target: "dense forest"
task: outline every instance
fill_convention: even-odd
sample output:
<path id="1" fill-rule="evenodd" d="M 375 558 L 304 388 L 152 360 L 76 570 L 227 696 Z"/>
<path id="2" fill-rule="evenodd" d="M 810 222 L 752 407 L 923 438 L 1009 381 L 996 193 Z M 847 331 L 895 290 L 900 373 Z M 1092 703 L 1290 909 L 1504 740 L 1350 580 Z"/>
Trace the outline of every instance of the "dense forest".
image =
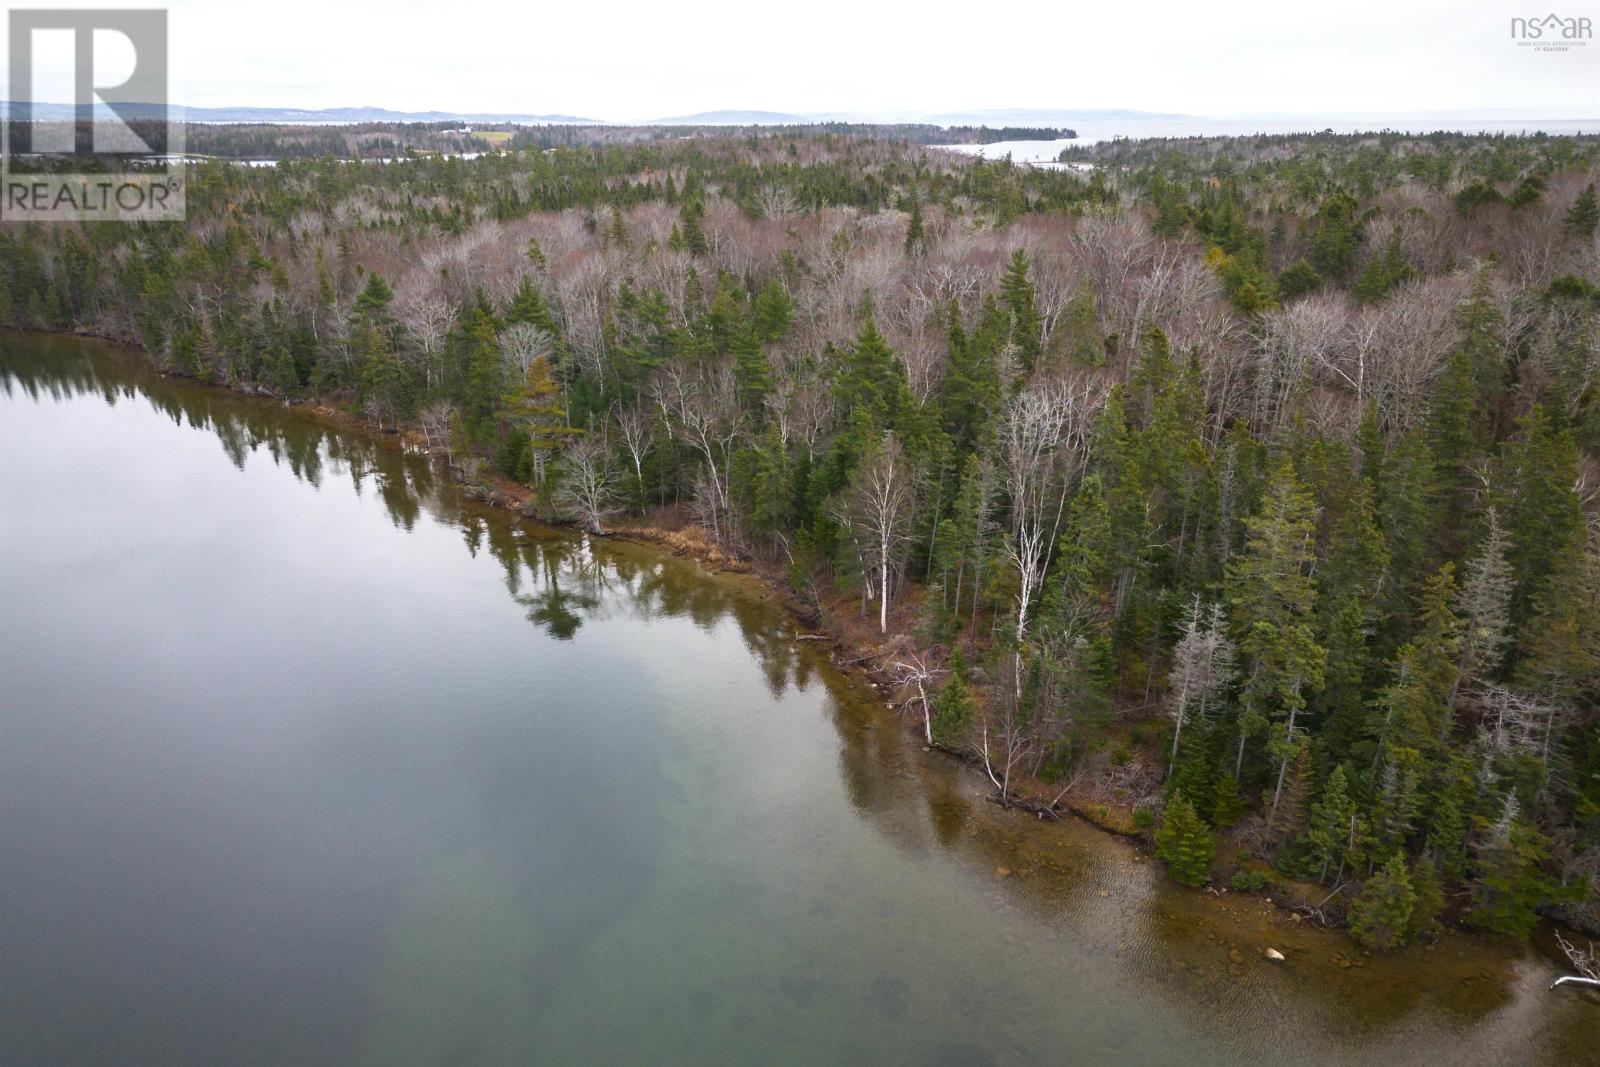
<path id="1" fill-rule="evenodd" d="M 161 369 L 276 395 L 343 405 L 381 429 L 413 429 L 472 485 L 502 477 L 535 488 L 540 509 L 601 532 L 625 514 L 688 521 L 785 578 L 797 596 L 870 637 L 904 684 L 918 731 L 983 766 L 999 800 L 1049 810 L 1069 796 L 1125 813 L 1183 882 L 1308 887 L 1318 915 L 1345 919 L 1365 945 L 1392 947 L 1450 920 L 1526 936 L 1542 914 L 1600 928 L 1600 352 L 1599 139 L 1376 135 L 1121 142 L 1075 151 L 1089 175 L 960 157 L 895 139 L 772 130 L 589 146 L 356 165 L 321 158 L 256 169 L 211 162 L 193 169 L 186 225 L 0 226 L 0 321 L 20 329 L 87 330 L 139 342 Z"/>
<path id="2" fill-rule="evenodd" d="M 537 125 L 505 123 L 474 124 L 457 121 L 369 122 L 306 124 L 245 122 L 185 124 L 183 149 L 189 156 L 241 160 L 391 159 L 413 154 L 481 153 L 492 144 L 516 151 L 598 147 L 703 139 L 722 141 L 734 138 L 794 140 L 833 136 L 921 145 L 989 144 L 1001 141 L 1075 139 L 1074 130 L 1040 127 L 941 126 L 923 123 L 879 124 L 828 122 L 789 126 L 679 124 L 667 126 L 568 123 Z M 130 126 L 148 145 L 165 145 L 167 133 L 164 123 L 136 119 Z M 87 122 L 80 131 L 79 143 L 90 145 Z M 41 126 L 61 130 L 67 123 L 46 122 Z"/>

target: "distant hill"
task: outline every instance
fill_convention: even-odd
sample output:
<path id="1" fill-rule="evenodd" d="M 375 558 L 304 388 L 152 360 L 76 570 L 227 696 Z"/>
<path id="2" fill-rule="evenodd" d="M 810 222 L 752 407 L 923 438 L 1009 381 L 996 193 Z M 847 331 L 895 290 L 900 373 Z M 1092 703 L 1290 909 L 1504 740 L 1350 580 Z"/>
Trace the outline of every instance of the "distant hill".
<path id="1" fill-rule="evenodd" d="M 243 123 L 310 124 L 383 122 L 443 122 L 549 124 L 597 124 L 600 120 L 583 117 L 557 114 L 529 114 L 505 112 L 397 111 L 376 107 L 365 106 L 321 109 L 303 109 L 272 107 L 189 107 L 181 110 L 186 121 L 200 123 Z M 33 105 L 33 118 L 45 121 L 62 121 L 74 117 L 73 105 L 58 103 L 38 103 Z M 131 104 L 134 118 L 157 116 L 161 112 L 155 106 Z M 110 118 L 111 110 L 103 106 L 96 106 L 96 116 Z M 9 114 L 9 102 L 0 101 L 0 113 Z"/>
<path id="2" fill-rule="evenodd" d="M 641 121 L 636 125 L 802 125 L 833 122 L 879 124 L 921 123 L 941 126 L 1036 127 L 1071 127 L 1074 122 L 1101 121 L 1169 121 L 1195 118 L 1189 115 L 1125 110 L 1005 109 L 977 109 L 968 111 L 929 112 L 923 111 L 854 111 L 795 113 L 755 110 L 719 110 Z"/>
<path id="3" fill-rule="evenodd" d="M 725 109 L 625 122 L 563 114 L 434 110 L 402 111 L 370 106 L 305 109 L 281 107 L 232 106 L 228 107 L 190 107 L 183 110 L 188 122 L 200 123 L 327 124 L 428 122 L 513 123 L 532 125 L 727 126 L 808 125 L 823 123 L 883 124 L 924 124 L 945 127 L 992 127 L 1072 128 L 1075 123 L 1169 121 L 1193 120 L 1196 116 L 1120 109 L 1057 109 L 1035 108 L 934 111 L 849 111 L 804 113 L 743 109 Z M 59 121 L 73 118 L 72 105 L 57 103 L 34 104 L 33 115 L 40 120 Z M 150 118 L 159 113 L 153 108 L 133 104 L 135 118 Z M 97 117 L 110 117 L 110 110 L 98 105 Z M 8 105 L 0 100 L 0 115 L 6 112 Z"/>

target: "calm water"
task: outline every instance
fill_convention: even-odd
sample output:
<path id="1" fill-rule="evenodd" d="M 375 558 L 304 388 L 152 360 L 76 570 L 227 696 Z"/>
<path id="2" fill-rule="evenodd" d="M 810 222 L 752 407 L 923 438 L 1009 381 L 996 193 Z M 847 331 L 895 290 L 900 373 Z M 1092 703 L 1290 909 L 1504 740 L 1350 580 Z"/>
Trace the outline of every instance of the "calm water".
<path id="1" fill-rule="evenodd" d="M 1041 824 L 985 804 L 973 776 L 934 753 L 793 635 L 793 624 L 747 589 L 646 551 L 540 531 L 461 502 L 422 459 L 270 406 L 155 377 L 95 344 L 0 336 L 0 1063 L 714 1063 L 1333 1062 L 1576 1063 L 1594 1055 L 1600 1007 L 1544 992 L 1549 964 L 1510 943 L 1452 937 L 1437 948 L 1341 969 L 1342 936 L 1300 927 L 1259 903 L 1176 890 L 1126 845 L 1072 822 Z M 1290 956 L 1282 968 L 1258 961 L 1269 943 Z"/>

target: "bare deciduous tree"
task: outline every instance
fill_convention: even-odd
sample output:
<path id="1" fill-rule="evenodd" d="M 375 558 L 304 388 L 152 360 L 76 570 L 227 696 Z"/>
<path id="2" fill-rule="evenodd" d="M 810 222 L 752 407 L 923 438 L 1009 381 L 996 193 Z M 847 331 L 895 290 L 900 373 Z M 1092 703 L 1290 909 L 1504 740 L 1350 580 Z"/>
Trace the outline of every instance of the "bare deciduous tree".
<path id="1" fill-rule="evenodd" d="M 1234 671 L 1234 646 L 1226 634 L 1227 619 L 1220 602 L 1203 611 L 1198 593 L 1194 598 L 1184 634 L 1175 648 L 1169 682 L 1173 697 L 1172 715 L 1175 724 L 1171 756 L 1168 771 L 1169 779 L 1176 764 L 1182 730 L 1192 711 L 1202 719 L 1207 717 L 1210 702 L 1231 683 Z"/>
<path id="2" fill-rule="evenodd" d="M 558 480 L 554 495 L 556 506 L 565 514 L 576 519 L 588 532 L 604 534 L 604 520 L 616 511 L 613 487 L 615 472 L 609 444 L 602 435 L 587 435 L 566 449 L 558 462 Z"/>
<path id="3" fill-rule="evenodd" d="M 636 488 L 642 500 L 644 488 L 642 469 L 643 460 L 653 446 L 655 433 L 654 421 L 641 405 L 625 406 L 618 402 L 611 408 L 612 420 L 618 430 L 624 448 L 627 452 L 635 470 Z"/>
<path id="4" fill-rule="evenodd" d="M 910 538 L 909 531 L 915 505 L 914 480 L 895 435 L 889 434 L 864 456 L 853 475 L 849 486 L 835 507 L 835 515 L 851 534 L 863 559 L 866 592 L 876 585 L 879 601 L 880 633 L 887 633 L 888 607 Z"/>
<path id="5" fill-rule="evenodd" d="M 550 356 L 553 346 L 553 340 L 548 332 L 524 321 L 507 326 L 498 333 L 497 340 L 501 351 L 507 362 L 516 372 L 516 380 L 520 381 L 526 378 L 530 367 L 537 358 Z"/>
<path id="6" fill-rule="evenodd" d="M 1025 389 L 1013 399 L 1002 420 L 1000 438 L 1006 492 L 1010 502 L 1012 522 L 1006 552 L 1019 577 L 1014 637 L 1017 645 L 1017 685 L 1021 685 L 1020 661 L 1029 618 L 1050 552 L 1056 543 L 1069 484 L 1086 462 L 1092 422 L 1108 394 L 1104 383 L 1086 376 L 1074 380 L 1051 380 Z"/>
<path id="7" fill-rule="evenodd" d="M 708 525 L 716 536 L 722 536 L 730 519 L 729 454 L 743 427 L 743 421 L 731 359 L 689 367 L 675 364 L 659 370 L 652 383 L 652 392 L 670 433 L 675 438 L 695 449 L 704 461 L 705 473 L 702 496 L 707 510 Z"/>

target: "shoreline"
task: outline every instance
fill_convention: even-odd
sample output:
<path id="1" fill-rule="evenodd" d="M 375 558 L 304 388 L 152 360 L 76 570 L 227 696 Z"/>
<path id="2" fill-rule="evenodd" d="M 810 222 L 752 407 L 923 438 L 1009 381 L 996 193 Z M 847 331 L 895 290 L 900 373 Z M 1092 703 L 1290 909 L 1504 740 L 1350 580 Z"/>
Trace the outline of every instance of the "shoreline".
<path id="1" fill-rule="evenodd" d="M 925 752 L 938 752 L 968 771 L 983 772 L 977 756 L 924 740 L 913 697 L 907 697 L 886 664 L 887 648 L 851 637 L 850 627 L 828 612 L 828 602 L 809 607 L 786 585 L 780 570 L 744 556 L 691 524 L 662 525 L 649 520 L 673 515 L 669 508 L 626 520 L 597 533 L 565 520 L 535 513 L 536 491 L 486 469 L 483 485 L 464 480 L 461 469 L 429 446 L 412 424 L 393 429 L 372 426 L 359 415 L 322 399 L 294 400 L 265 388 L 247 389 L 160 368 L 139 342 L 89 331 L 2 330 L 17 336 L 98 342 L 159 377 L 211 389 L 231 398 L 271 402 L 340 430 L 359 432 L 386 446 L 423 453 L 449 473 L 453 485 L 464 498 L 554 531 L 643 546 L 664 555 L 692 562 L 711 578 L 736 581 L 746 594 L 777 605 L 796 625 L 796 643 L 825 642 L 826 661 L 841 677 L 857 682 L 863 703 L 892 712 L 897 727 L 912 735 Z M 1142 830 L 1133 823 L 1131 806 L 1114 809 L 1102 800 L 1085 798 L 1069 788 L 1050 803 L 1026 790 L 1037 782 L 1026 781 L 1004 802 L 985 786 L 985 801 L 1044 822 L 1070 815 L 1089 829 L 1130 844 L 1142 858 L 1156 863 L 1152 826 Z M 1326 886 L 1288 881 L 1262 890 L 1233 889 L 1222 880 L 1190 891 L 1222 900 L 1256 899 L 1293 922 L 1339 934 L 1350 952 L 1369 957 L 1348 934 L 1346 923 L 1329 920 L 1316 905 L 1300 899 L 1285 901 L 1279 890 L 1301 888 L 1327 899 Z M 1589 935 L 1545 917 L 1529 946 L 1559 966 L 1560 956 L 1549 951 L 1553 931 L 1564 930 L 1580 939 Z M 1452 934 L 1483 943 L 1497 935 L 1445 920 L 1441 926 Z M 885 645 L 904 637 L 903 633 L 875 634 Z M 852 596 L 834 600 L 854 604 Z"/>

